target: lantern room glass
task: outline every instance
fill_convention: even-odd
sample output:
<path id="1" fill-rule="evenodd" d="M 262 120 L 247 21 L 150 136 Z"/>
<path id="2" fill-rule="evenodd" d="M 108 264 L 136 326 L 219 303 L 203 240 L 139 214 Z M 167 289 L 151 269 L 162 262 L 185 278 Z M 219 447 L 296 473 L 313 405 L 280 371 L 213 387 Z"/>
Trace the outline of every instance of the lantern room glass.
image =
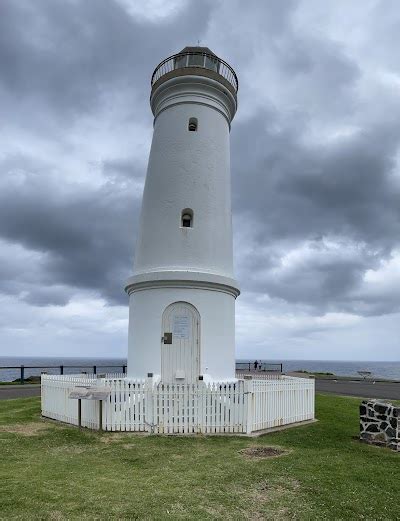
<path id="1" fill-rule="evenodd" d="M 200 67 L 219 72 L 219 62 L 218 58 L 204 53 L 185 53 L 174 58 L 174 69 L 184 68 L 185 67 Z"/>

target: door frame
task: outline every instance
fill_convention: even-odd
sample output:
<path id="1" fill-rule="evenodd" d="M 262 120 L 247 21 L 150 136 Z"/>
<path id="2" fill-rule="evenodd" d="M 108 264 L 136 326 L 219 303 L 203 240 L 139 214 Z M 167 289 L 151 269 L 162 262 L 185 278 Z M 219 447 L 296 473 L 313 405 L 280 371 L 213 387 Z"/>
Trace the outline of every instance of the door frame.
<path id="1" fill-rule="evenodd" d="M 198 310 L 194 305 L 189 302 L 185 301 L 174 301 L 166 306 L 162 312 L 161 323 L 161 354 L 160 352 L 161 380 L 163 377 L 163 359 L 165 346 L 169 344 L 164 344 L 164 335 L 166 331 L 164 331 L 164 324 L 165 316 L 167 312 L 172 306 L 179 305 L 183 305 L 189 308 L 192 312 L 196 320 L 197 324 L 197 346 L 194 346 L 193 354 L 196 356 L 197 360 L 198 371 L 198 375 L 195 375 L 195 381 L 200 374 L 201 368 L 201 318 L 200 314 Z M 193 383 L 186 378 L 184 383 Z M 173 343 L 173 337 L 172 340 Z"/>

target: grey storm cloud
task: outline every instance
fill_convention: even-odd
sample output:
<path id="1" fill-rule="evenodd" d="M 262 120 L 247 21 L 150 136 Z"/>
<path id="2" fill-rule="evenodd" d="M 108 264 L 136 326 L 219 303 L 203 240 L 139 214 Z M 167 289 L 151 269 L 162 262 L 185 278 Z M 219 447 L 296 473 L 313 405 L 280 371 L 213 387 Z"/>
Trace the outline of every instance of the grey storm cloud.
<path id="1" fill-rule="evenodd" d="M 397 244 L 400 228 L 399 184 L 393 175 L 400 136 L 400 124 L 372 127 L 342 141 L 328 145 L 307 146 L 289 129 L 274 131 L 270 113 L 264 113 L 238 127 L 234 134 L 233 144 L 234 200 L 237 211 L 249 212 L 254 215 L 257 230 L 261 238 L 304 237 L 310 238 L 327 234 L 344 235 L 358 241 L 365 241 L 384 250 Z M 254 141 L 250 154 L 244 154 L 249 146 L 249 139 Z"/>
<path id="2" fill-rule="evenodd" d="M 292 11 L 288 10 L 282 21 L 285 27 L 284 37 L 267 36 L 266 64 L 271 65 L 271 77 L 266 76 L 264 103 L 252 115 L 233 127 L 232 136 L 233 199 L 235 220 L 239 230 L 242 222 L 247 223 L 246 234 L 251 250 L 238 256 L 237 263 L 246 290 L 261 293 L 296 304 L 301 303 L 314 313 L 337 311 L 365 314 L 391 313 L 400 310 L 400 300 L 386 294 L 375 300 L 364 294 L 360 300 L 359 289 L 368 270 L 378 269 L 381 261 L 390 259 L 400 244 L 400 188 L 398 180 L 398 153 L 400 141 L 400 126 L 398 122 L 399 98 L 388 96 L 379 112 L 371 109 L 361 95 L 363 84 L 363 72 L 356 60 L 345 53 L 342 45 L 294 30 Z M 288 268 L 281 265 L 286 254 L 305 243 L 315 252 Z M 347 251 L 347 255 L 337 255 L 329 244 L 333 239 Z M 331 126 L 335 128 L 336 135 L 329 135 Z M 243 247 L 243 233 L 237 242 Z M 276 61 L 280 65 L 276 74 Z"/>
<path id="3" fill-rule="evenodd" d="M 164 16 L 144 17 L 129 15 L 122 1 L 2 0 L 0 8 L 0 103 L 7 130 L 0 146 L 0 291 L 35 307 L 64 306 L 82 291 L 101 296 L 109 306 L 127 303 L 122 287 L 131 270 L 152 121 L 148 103 L 151 74 L 159 61 L 199 39 L 234 66 L 240 78 L 239 110 L 232 127 L 232 170 L 237 272 L 244 293 L 256 299 L 264 295 L 315 316 L 330 312 L 353 313 L 366 316 L 392 314 L 400 309 L 397 291 L 382 289 L 370 291 L 364 282 L 365 275 L 391 259 L 400 247 L 400 186 L 398 172 L 400 140 L 399 97 L 392 87 L 381 95 L 376 60 L 380 60 L 394 76 L 399 74 L 398 56 L 391 42 L 400 43 L 399 31 L 385 17 L 372 8 L 369 32 L 376 43 L 362 60 L 337 38 L 303 24 L 304 12 L 317 6 L 312 1 L 258 2 L 244 8 L 242 2 L 184 2 Z"/>
<path id="4" fill-rule="evenodd" d="M 160 24 L 133 20 L 118 3 L 100 0 L 95 2 L 57 2 L 41 0 L 34 4 L 22 1 L 2 2 L 0 22 L 0 99 L 7 112 L 11 99 L 15 108 L 20 99 L 31 110 L 21 116 L 20 126 L 41 128 L 46 119 L 63 119 L 56 138 L 63 140 L 63 129 L 72 127 L 83 114 L 96 112 L 110 93 L 125 95 L 127 89 L 133 93 L 126 101 L 127 117 L 137 119 L 150 113 L 147 103 L 151 73 L 157 61 L 186 44 L 194 22 L 200 26 L 206 22 L 206 11 L 194 2 L 181 14 L 178 27 L 173 16 Z M 111 181 L 100 187 L 84 191 L 78 182 L 66 195 L 60 187 L 48 182 L 54 167 L 22 153 L 17 156 L 9 156 L 4 149 L 0 167 L 3 176 L 8 175 L 10 180 L 0 192 L 0 237 L 46 254 L 41 266 L 42 277 L 35 273 L 36 281 L 49 285 L 48 289 L 33 288 L 23 297 L 33 304 L 65 304 L 73 293 L 67 286 L 96 290 L 110 303 L 127 303 L 122 287 L 130 272 L 139 205 L 128 179 L 143 179 L 146 171 L 137 168 L 134 162 L 123 159 L 102 159 L 102 173 Z M 14 284 L 3 266 L 3 287 L 12 293 L 21 288 L 17 275 Z M 17 174 L 22 171 L 25 181 L 20 182 Z M 71 172 L 73 178 L 79 181 L 79 173 Z M 122 176 L 125 182 L 117 183 Z"/>
<path id="5" fill-rule="evenodd" d="M 179 24 L 173 16 L 160 24 L 147 21 L 137 21 L 128 15 L 118 2 L 106 0 L 87 2 L 40 0 L 33 3 L 25 0 L 5 1 L 1 4 L 0 29 L 0 59 L 2 88 L 10 93 L 13 99 L 21 97 L 46 106 L 47 110 L 60 115 L 64 118 L 72 118 L 95 109 L 110 89 L 118 95 L 118 89 L 129 88 L 137 95 L 135 117 L 148 108 L 142 101 L 147 100 L 149 79 L 156 62 L 175 49 L 185 45 L 191 35 L 191 28 L 195 22 L 200 28 L 207 20 L 207 11 L 198 3 L 193 2 L 180 16 Z"/>
<path id="6" fill-rule="evenodd" d="M 233 135 L 233 156 L 234 204 L 236 219 L 240 223 L 241 216 L 250 220 L 255 250 L 261 245 L 268 245 L 268 252 L 254 253 L 250 259 L 244 257 L 240 262 L 247 288 L 253 291 L 261 292 L 293 302 L 315 305 L 317 310 L 343 310 L 365 314 L 372 313 L 392 312 L 399 309 L 399 300 L 389 299 L 386 306 L 382 302 L 362 307 L 353 294 L 367 270 L 378 268 L 380 260 L 389 258 L 400 242 L 400 186 L 393 173 L 396 163 L 396 154 L 400 139 L 400 128 L 399 124 L 376 124 L 350 137 L 331 144 L 313 146 L 305 145 L 290 128 L 274 131 L 274 116 L 266 112 L 238 127 Z M 282 238 L 293 245 L 301 241 L 310 241 L 316 254 L 299 263 L 291 270 L 280 270 Z M 344 258 L 332 254 L 322 257 L 316 252 L 329 249 L 324 244 L 325 237 L 334 237 L 342 244 L 353 244 L 352 255 Z M 247 141 L 250 134 L 255 142 L 251 154 L 246 153 L 249 149 Z M 243 157 L 250 159 L 245 167 Z"/>
<path id="7" fill-rule="evenodd" d="M 46 177 L 32 180 L 28 175 L 23 183 L 14 183 L 10 180 L 0 193 L 0 236 L 12 242 L 17 242 L 26 248 L 45 254 L 41 262 L 44 280 L 48 285 L 61 284 L 97 290 L 112 302 L 121 302 L 126 301 L 122 292 L 122 286 L 129 273 L 130 262 L 133 254 L 133 242 L 125 239 L 133 236 L 138 216 L 138 200 L 134 198 L 126 186 L 107 181 L 102 187 L 85 192 L 76 190 L 67 194 L 57 193 L 56 186 L 50 186 Z M 40 287 L 40 303 L 49 295 L 49 304 L 54 303 L 54 295 L 51 291 L 47 293 Z M 34 303 L 35 299 L 31 294 L 30 301 Z"/>

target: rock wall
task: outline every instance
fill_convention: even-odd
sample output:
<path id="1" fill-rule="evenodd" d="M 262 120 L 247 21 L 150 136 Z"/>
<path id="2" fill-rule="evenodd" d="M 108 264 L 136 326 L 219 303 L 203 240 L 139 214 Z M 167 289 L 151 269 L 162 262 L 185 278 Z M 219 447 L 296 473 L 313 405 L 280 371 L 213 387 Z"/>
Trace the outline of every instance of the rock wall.
<path id="1" fill-rule="evenodd" d="M 361 402 L 360 409 L 360 440 L 372 444 L 386 446 L 394 450 L 400 451 L 400 407 L 397 407 L 388 402 L 373 400 L 369 400 Z"/>

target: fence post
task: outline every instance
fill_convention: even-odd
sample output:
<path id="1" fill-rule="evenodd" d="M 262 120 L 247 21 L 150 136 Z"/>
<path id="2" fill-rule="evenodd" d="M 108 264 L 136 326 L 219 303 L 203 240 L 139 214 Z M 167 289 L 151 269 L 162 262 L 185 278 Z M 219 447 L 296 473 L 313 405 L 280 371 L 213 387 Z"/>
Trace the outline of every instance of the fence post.
<path id="1" fill-rule="evenodd" d="M 80 430 L 82 427 L 82 413 L 81 400 L 79 397 L 78 402 L 78 426 Z"/>
<path id="2" fill-rule="evenodd" d="M 244 384 L 244 388 L 245 398 L 247 402 L 247 407 L 246 430 L 246 434 L 251 434 L 253 427 L 253 396 L 254 398 L 253 390 L 253 386 L 252 377 L 245 377 Z"/>
<path id="3" fill-rule="evenodd" d="M 144 422 L 146 426 L 146 431 L 150 431 L 151 434 L 154 434 L 154 430 L 155 426 L 154 418 L 153 395 L 154 391 L 153 382 L 153 373 L 148 373 L 147 377 L 145 381 L 145 413 Z"/>
<path id="4" fill-rule="evenodd" d="M 20 372 L 20 384 L 24 384 L 24 365 L 21 365 Z"/>
<path id="5" fill-rule="evenodd" d="M 99 431 L 102 432 L 103 428 L 103 400 L 99 400 Z"/>

